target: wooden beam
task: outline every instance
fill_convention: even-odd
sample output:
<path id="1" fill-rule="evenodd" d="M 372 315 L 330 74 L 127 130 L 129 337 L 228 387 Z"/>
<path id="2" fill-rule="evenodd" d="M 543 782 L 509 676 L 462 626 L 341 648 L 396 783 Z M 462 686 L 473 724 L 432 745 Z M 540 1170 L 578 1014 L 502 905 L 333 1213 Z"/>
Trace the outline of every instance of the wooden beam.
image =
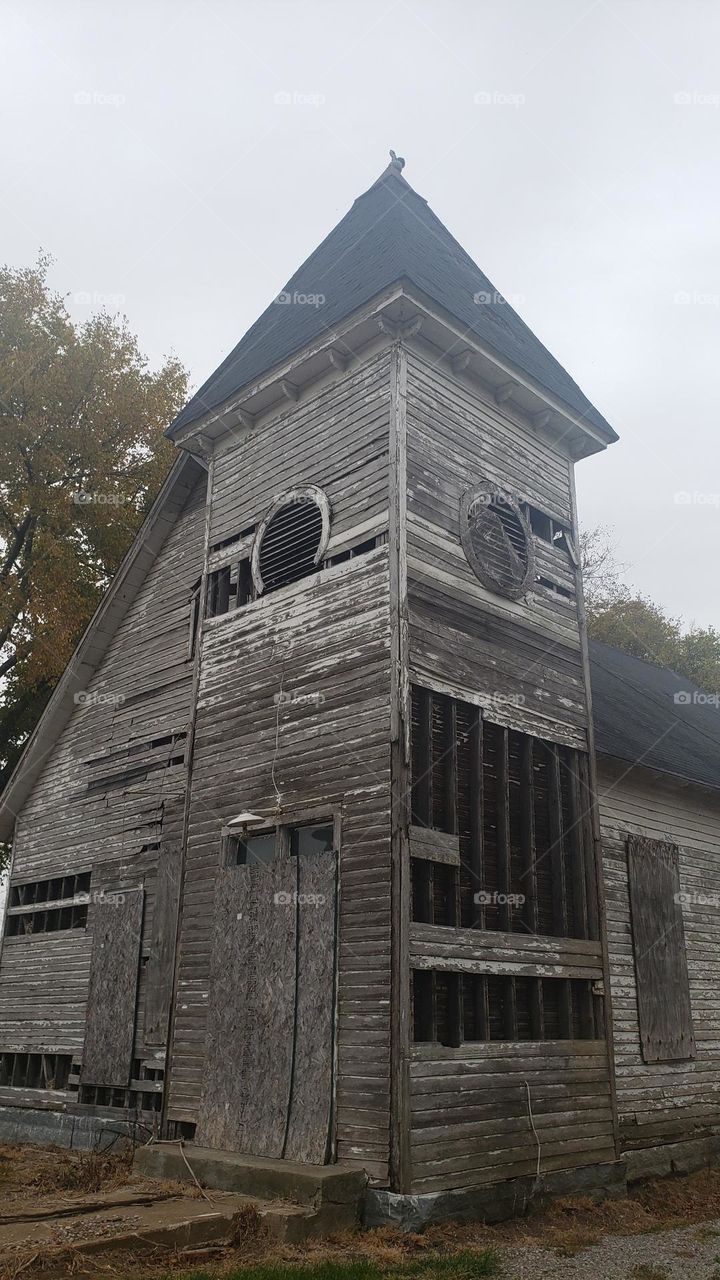
<path id="1" fill-rule="evenodd" d="M 416 336 L 421 332 L 423 324 L 423 319 L 420 315 L 401 326 L 401 335 L 403 339 L 407 339 Z"/>
<path id="2" fill-rule="evenodd" d="M 572 902 L 577 936 L 584 937 L 595 936 L 588 931 L 588 909 L 587 884 L 589 864 L 593 881 L 594 852 L 590 822 L 590 808 L 592 801 L 589 791 L 584 797 L 581 793 L 580 780 L 577 768 L 577 757 L 573 754 L 570 758 L 567 781 L 569 786 L 571 835 L 569 839 L 569 845 L 572 851 L 570 865 Z M 594 898 L 594 886 L 591 886 Z"/>
<path id="3" fill-rule="evenodd" d="M 497 836 L 498 868 L 498 890 L 505 900 L 499 903 L 499 912 L 500 928 L 506 931 L 510 929 L 510 910 L 508 899 L 511 892 L 511 838 L 510 834 L 508 728 L 503 726 L 497 730 Z"/>
<path id="4" fill-rule="evenodd" d="M 424 826 L 411 824 L 409 830 L 410 853 L 412 858 L 425 860 L 453 866 L 460 866 L 460 844 L 458 835 L 438 831 Z"/>
<path id="5" fill-rule="evenodd" d="M 582 835 L 583 857 L 585 868 L 585 900 L 588 937 L 595 939 L 600 937 L 599 908 L 595 867 L 595 854 L 592 815 L 592 808 L 594 801 L 591 785 L 589 763 L 587 756 L 579 754 L 573 756 L 575 775 L 571 794 L 577 797 L 582 817 Z"/>
<path id="6" fill-rule="evenodd" d="M 483 774 L 483 729 L 482 714 L 479 707 L 474 707 L 471 725 L 470 738 L 470 861 L 469 869 L 472 893 L 475 910 L 472 918 L 476 919 L 479 929 L 485 929 L 485 904 L 475 902 L 475 897 L 485 889 L 483 845 L 484 835 L 483 825 L 484 819 Z"/>
<path id="7" fill-rule="evenodd" d="M 298 401 L 300 394 L 300 389 L 298 386 L 287 379 L 281 379 L 279 383 L 280 388 L 285 398 L 292 402 Z"/>
<path id="8" fill-rule="evenodd" d="M 498 406 L 509 400 L 517 389 L 519 384 L 513 380 L 502 384 L 495 390 L 494 397 Z"/>
<path id="9" fill-rule="evenodd" d="M 454 373 L 458 374 L 467 369 L 473 354 L 469 348 L 450 357 L 450 364 Z"/>
<path id="10" fill-rule="evenodd" d="M 523 873 L 523 891 L 525 898 L 522 915 L 525 924 L 531 933 L 537 934 L 539 922 L 538 917 L 536 855 L 535 848 L 534 795 L 534 779 L 533 756 L 534 739 L 529 735 L 523 735 L 521 751 L 520 820 Z"/>
<path id="11" fill-rule="evenodd" d="M 550 837 L 551 841 L 550 858 L 552 874 L 553 922 L 556 935 L 566 937 L 569 932 L 567 895 L 565 872 L 565 851 L 563 827 L 560 770 L 557 747 L 549 743 L 547 747 L 548 765 L 548 792 Z"/>
<path id="12" fill-rule="evenodd" d="M 350 362 L 350 354 L 335 348 L 329 348 L 328 355 L 331 366 L 339 372 L 344 372 L 347 368 Z"/>

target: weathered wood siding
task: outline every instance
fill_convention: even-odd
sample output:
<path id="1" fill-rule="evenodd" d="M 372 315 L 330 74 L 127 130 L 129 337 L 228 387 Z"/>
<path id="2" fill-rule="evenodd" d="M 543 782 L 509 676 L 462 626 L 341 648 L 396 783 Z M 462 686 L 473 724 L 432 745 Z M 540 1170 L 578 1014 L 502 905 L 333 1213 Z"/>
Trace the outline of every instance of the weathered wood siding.
<path id="1" fill-rule="evenodd" d="M 222 825 L 242 810 L 279 820 L 302 809 L 341 813 L 338 1032 L 337 1157 L 357 1163 L 381 1180 L 387 1176 L 389 1109 L 390 969 L 390 712 L 388 552 L 384 545 L 204 623 L 180 948 L 176 1016 L 170 1079 L 170 1119 L 198 1121 L 207 1055 L 214 1051 L 206 1036 L 211 959 L 212 916 Z M 387 528 L 390 379 L 387 354 L 382 354 L 262 427 L 244 442 L 233 441 L 215 458 L 210 543 L 216 544 L 259 522 L 272 500 L 287 489 L 312 484 L 325 489 L 333 510 L 331 547 L 361 525 Z"/>
<path id="2" fill-rule="evenodd" d="M 192 493 L 112 641 L 104 659 L 59 741 L 49 744 L 46 768 L 17 821 L 12 879 L 20 883 L 93 868 L 91 891 L 145 884 L 146 900 L 141 956 L 145 957 L 152 947 L 156 872 L 165 840 L 180 840 L 185 778 L 184 752 L 191 707 L 192 671 L 188 656 L 189 591 L 201 568 L 206 484 L 202 477 Z M 90 901 L 87 929 L 65 930 L 32 937 L 5 937 L 0 962 L 0 1049 L 17 1051 L 55 1048 L 82 1057 L 95 906 Z M 134 1055 L 144 1056 L 143 1011 L 147 981 L 141 961 Z"/>
<path id="3" fill-rule="evenodd" d="M 536 584 L 527 600 L 514 602 L 485 589 L 472 571 L 461 546 L 459 517 L 462 494 L 487 479 L 572 528 L 571 462 L 564 454 L 438 364 L 417 352 L 408 354 L 407 439 L 408 471 L 407 544 L 410 678 L 414 683 L 482 706 L 484 718 L 548 740 L 587 751 L 587 708 L 574 577 L 567 553 L 535 538 L 536 571 L 571 594 L 561 596 Z M 609 1161 L 616 1157 L 607 1046 L 602 1038 L 464 1043 L 453 1049 L 437 1043 L 413 1043 L 409 1051 L 410 1190 L 417 1193 L 468 1187 L 524 1174 Z M 598 942 L 412 924 L 409 929 L 409 968 L 471 974 L 573 978 L 600 982 L 603 976 L 602 948 Z"/>
<path id="4" fill-rule="evenodd" d="M 411 1054 L 413 1191 L 419 1193 L 470 1187 L 518 1176 L 610 1161 L 615 1159 L 612 1115 L 605 1046 L 603 1041 L 471 1044 L 455 1048 L 416 1046 Z"/>
<path id="5" fill-rule="evenodd" d="M 472 571 L 460 544 L 459 513 L 463 492 L 487 478 L 572 526 L 569 459 L 437 365 L 409 352 L 407 420 L 408 484 L 408 571 L 411 678 L 440 688 L 443 682 L 460 696 L 476 695 L 499 722 L 586 750 L 587 705 L 582 670 L 576 602 L 537 586 L 528 603 L 511 601 L 484 589 Z M 537 572 L 571 590 L 574 586 L 567 556 L 535 537 Z"/>
<path id="6" fill-rule="evenodd" d="M 720 799 L 693 786 L 682 787 L 636 768 L 600 760 L 599 798 L 602 829 L 605 890 L 609 940 L 617 1092 L 622 1146 L 627 1152 L 720 1132 L 720 1009 L 717 996 L 720 978 Z M 638 834 L 678 845 L 680 884 L 696 1057 L 692 1060 L 648 1063 L 643 1060 L 638 1012 L 629 893 L 626 844 L 628 834 Z"/>

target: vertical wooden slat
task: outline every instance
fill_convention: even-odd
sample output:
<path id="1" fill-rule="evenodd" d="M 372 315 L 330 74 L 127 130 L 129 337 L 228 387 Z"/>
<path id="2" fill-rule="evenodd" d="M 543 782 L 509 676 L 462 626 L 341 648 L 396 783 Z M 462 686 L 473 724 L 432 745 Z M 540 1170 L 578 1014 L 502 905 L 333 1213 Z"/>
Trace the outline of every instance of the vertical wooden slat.
<path id="1" fill-rule="evenodd" d="M 487 978 L 485 974 L 476 976 L 475 989 L 475 1012 L 477 1031 L 477 1039 L 483 1041 L 489 1041 L 490 1037 L 489 1008 Z"/>
<path id="2" fill-rule="evenodd" d="M 560 775 L 560 766 L 557 748 L 548 744 L 548 778 L 550 831 L 551 843 L 550 856 L 552 871 L 553 893 L 553 917 L 554 931 L 557 936 L 568 936 L 568 909 L 565 873 L 564 839 L 562 817 L 562 801 Z"/>
<path id="3" fill-rule="evenodd" d="M 471 890 L 473 899 L 485 889 L 483 846 L 483 725 L 480 708 L 474 708 L 470 734 L 470 819 L 471 823 L 470 842 L 470 872 Z M 474 910 L 470 915 L 480 929 L 485 929 L 485 909 L 483 903 L 473 901 Z M 485 994 L 485 1010 L 487 1007 L 487 998 Z"/>
<path id="4" fill-rule="evenodd" d="M 533 934 L 538 932 L 537 880 L 535 854 L 534 805 L 533 742 L 533 738 L 528 735 L 522 738 L 521 777 L 521 836 L 523 869 L 522 890 L 525 897 L 522 914 L 525 925 Z"/>
<path id="5" fill-rule="evenodd" d="M 574 1028 L 580 1039 L 593 1039 L 595 1034 L 595 1023 L 593 1005 L 593 999 L 590 982 L 586 980 L 578 980 L 573 983 L 571 989 L 574 1015 L 573 1022 Z"/>
<path id="6" fill-rule="evenodd" d="M 444 715 L 443 767 L 445 791 L 446 830 L 454 835 L 458 830 L 458 799 L 457 776 L 458 747 L 457 740 L 457 704 L 454 699 L 448 698 L 445 704 Z"/>
<path id="7" fill-rule="evenodd" d="M 508 729 L 502 726 L 498 732 L 497 775 L 497 831 L 498 853 L 498 889 L 504 900 L 499 903 L 499 917 L 501 930 L 510 931 L 510 908 L 507 900 L 511 891 L 511 859 L 509 790 Z"/>
<path id="8" fill-rule="evenodd" d="M 433 806 L 432 738 L 433 720 L 433 697 L 430 691 L 420 687 L 417 691 L 419 710 L 416 759 L 417 763 L 417 777 L 413 777 L 414 808 L 418 822 L 427 826 L 432 826 Z"/>
<path id="9" fill-rule="evenodd" d="M 464 1039 L 463 1013 L 463 1000 L 462 977 L 460 973 L 452 972 L 447 974 L 448 986 L 448 1009 L 449 1043 L 455 1047 L 459 1047 Z"/>
<path id="10" fill-rule="evenodd" d="M 511 976 L 504 979 L 504 1000 L 503 1005 L 505 1038 L 510 1041 L 516 1042 L 518 1038 L 517 1007 L 515 978 Z"/>
<path id="11" fill-rule="evenodd" d="M 419 823 L 432 828 L 433 819 L 433 694 L 428 690 L 421 687 L 418 691 L 419 705 L 419 720 L 417 750 L 415 756 L 418 776 L 413 779 L 414 807 Z M 434 923 L 434 870 L 432 862 L 423 859 L 417 871 L 419 903 L 423 919 L 430 923 Z"/>
<path id="12" fill-rule="evenodd" d="M 571 979 L 558 979 L 560 989 L 559 1010 L 560 1035 L 562 1039 L 572 1039 L 573 1033 L 572 1008 Z"/>
<path id="13" fill-rule="evenodd" d="M 586 933 L 589 938 L 595 940 L 599 939 L 599 909 L 592 815 L 593 799 L 590 777 L 589 763 L 587 756 L 572 752 L 572 766 L 575 777 L 573 788 L 580 807 L 582 823 L 582 839 L 583 861 L 585 869 L 585 888 L 587 929 Z"/>
<path id="14" fill-rule="evenodd" d="M 438 1042 L 438 1009 L 437 986 L 437 973 L 433 970 L 430 974 L 430 1014 L 431 1040 L 434 1044 Z"/>
<path id="15" fill-rule="evenodd" d="M 530 999 L 531 1032 L 533 1039 L 539 1041 L 544 1039 L 543 1011 L 542 990 L 542 978 L 535 978 L 531 980 Z"/>
<path id="16" fill-rule="evenodd" d="M 591 799 L 589 791 L 583 795 L 577 770 L 571 764 L 569 772 L 569 785 L 571 824 L 572 831 L 568 841 L 573 852 L 571 864 L 572 880 L 571 888 L 573 900 L 576 937 L 588 938 L 588 917 L 587 902 L 588 844 L 590 851 L 589 857 L 594 861 L 593 842 L 590 820 L 591 808 Z"/>
<path id="17" fill-rule="evenodd" d="M 457 834 L 459 829 L 458 812 L 458 770 L 457 703 L 453 698 L 447 698 L 445 704 L 443 744 L 443 766 L 445 797 L 446 829 L 450 834 Z M 449 875 L 450 913 L 450 924 L 461 925 L 460 877 L 459 868 L 452 868 Z"/>

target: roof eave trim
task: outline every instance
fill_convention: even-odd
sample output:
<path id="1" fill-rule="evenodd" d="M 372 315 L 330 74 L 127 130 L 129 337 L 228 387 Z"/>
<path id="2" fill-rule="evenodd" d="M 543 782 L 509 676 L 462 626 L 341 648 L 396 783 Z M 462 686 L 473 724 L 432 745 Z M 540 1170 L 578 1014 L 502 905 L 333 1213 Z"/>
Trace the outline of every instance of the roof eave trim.
<path id="1" fill-rule="evenodd" d="M 306 362 L 335 347 L 361 325 L 376 316 L 400 297 L 405 298 L 447 330 L 453 339 L 446 352 L 447 356 L 467 348 L 494 365 L 507 380 L 515 382 L 572 425 L 588 441 L 587 453 L 600 451 L 618 440 L 618 436 L 608 424 L 603 428 L 581 416 L 539 382 L 500 355 L 466 328 L 438 303 L 416 286 L 409 277 L 400 277 L 396 282 L 381 291 L 328 333 L 298 349 L 284 360 L 268 368 L 262 375 L 245 384 L 219 405 L 179 428 L 169 427 L 166 433 L 179 447 L 187 448 L 187 441 L 205 436 L 224 424 L 230 415 L 243 413 L 245 405 L 253 398 L 298 370 Z"/>

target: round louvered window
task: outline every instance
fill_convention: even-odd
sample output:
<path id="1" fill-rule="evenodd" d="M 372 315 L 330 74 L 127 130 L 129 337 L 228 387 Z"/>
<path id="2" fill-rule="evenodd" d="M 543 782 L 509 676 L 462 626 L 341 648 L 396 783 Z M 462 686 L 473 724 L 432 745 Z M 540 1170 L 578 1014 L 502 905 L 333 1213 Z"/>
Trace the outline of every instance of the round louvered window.
<path id="1" fill-rule="evenodd" d="M 469 563 L 481 583 L 491 590 L 512 598 L 523 596 L 533 576 L 533 539 L 527 521 L 517 501 L 510 495 L 488 484 L 465 493 L 461 503 L 461 541 Z"/>
<path id="2" fill-rule="evenodd" d="M 330 529 L 330 505 L 323 491 L 313 486 L 288 492 L 276 500 L 258 527 L 252 549 L 252 575 L 257 591 L 261 594 L 294 582 L 311 573 L 316 569 L 327 547 Z"/>

